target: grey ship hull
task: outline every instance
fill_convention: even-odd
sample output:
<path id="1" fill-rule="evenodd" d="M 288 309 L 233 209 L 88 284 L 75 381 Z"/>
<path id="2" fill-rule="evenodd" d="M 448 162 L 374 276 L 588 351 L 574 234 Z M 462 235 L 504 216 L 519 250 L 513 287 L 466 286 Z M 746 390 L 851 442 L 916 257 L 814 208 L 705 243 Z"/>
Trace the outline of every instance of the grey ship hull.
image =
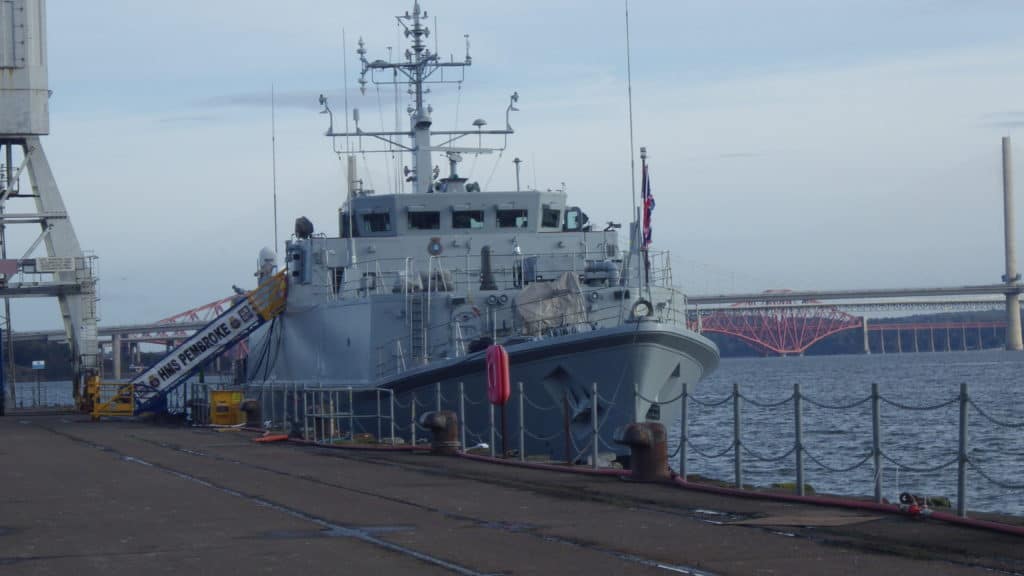
<path id="1" fill-rule="evenodd" d="M 565 433 L 567 427 L 572 440 L 567 444 L 573 460 L 585 461 L 592 456 L 592 429 L 593 387 L 596 382 L 598 394 L 599 452 L 625 454 L 629 450 L 614 443 L 614 430 L 628 423 L 647 420 L 660 421 L 668 426 L 679 416 L 679 397 L 684 385 L 689 389 L 718 366 L 718 351 L 714 344 L 700 335 L 667 323 L 644 320 L 611 327 L 548 338 L 505 343 L 509 353 L 512 395 L 505 407 L 494 408 L 495 445 L 497 450 L 520 451 L 520 403 L 523 407 L 525 452 L 530 456 L 564 460 L 567 446 Z M 465 414 L 466 444 L 491 443 L 491 409 L 487 399 L 485 352 L 481 351 L 453 359 L 439 360 L 387 377 L 344 386 L 394 390 L 396 435 L 412 442 L 414 415 L 439 408 Z M 356 414 L 389 414 L 388 399 L 377 400 L 373 394 L 356 394 Z M 336 386 L 340 379 L 318 378 L 297 382 L 301 387 Z M 377 432 L 376 424 L 358 420 L 356 432 Z M 426 439 L 426 431 L 418 430 L 417 440 Z M 672 402 L 653 409 L 652 403 Z M 291 426 L 301 429 L 302 423 L 296 420 Z M 380 429 L 386 437 L 389 422 Z M 501 441 L 502 428 L 508 437 Z M 520 401 L 520 382 L 524 397 Z"/>
<path id="2" fill-rule="evenodd" d="M 713 343 L 699 335 L 655 322 L 635 322 L 612 328 L 505 346 L 510 356 L 512 395 L 504 410 L 508 438 L 501 442 L 501 409 L 496 409 L 495 422 L 499 449 L 520 450 L 520 403 L 524 415 L 526 455 L 565 459 L 567 427 L 572 438 L 569 447 L 574 460 L 585 460 L 591 455 L 593 386 L 596 382 L 598 394 L 599 452 L 625 454 L 629 450 L 613 443 L 615 429 L 635 421 L 653 420 L 669 425 L 679 416 L 679 397 L 685 384 L 689 389 L 718 366 L 718 353 Z M 490 410 L 486 400 L 486 375 L 483 351 L 459 359 L 438 362 L 379 382 L 379 386 L 394 389 L 399 398 L 415 397 L 420 411 L 437 408 L 437 387 L 440 382 L 442 408 L 459 412 L 459 384 L 464 391 L 468 445 L 490 441 Z M 396 411 L 396 420 L 407 425 L 411 420 L 411 407 Z M 652 402 L 671 402 L 651 410 Z M 520 382 L 525 396 L 520 402 Z"/>

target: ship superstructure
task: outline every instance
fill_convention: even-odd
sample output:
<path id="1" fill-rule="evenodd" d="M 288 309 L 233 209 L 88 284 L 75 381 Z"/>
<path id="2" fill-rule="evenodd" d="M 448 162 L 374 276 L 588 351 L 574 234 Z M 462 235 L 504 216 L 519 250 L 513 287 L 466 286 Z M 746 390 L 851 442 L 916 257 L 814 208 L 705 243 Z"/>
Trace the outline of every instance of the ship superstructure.
<path id="1" fill-rule="evenodd" d="M 505 128 L 493 130 L 477 119 L 468 130 L 435 131 L 425 96 L 429 84 L 464 80 L 464 69 L 472 64 L 467 41 L 464 60 L 444 59 L 427 47 L 426 14 L 415 1 L 412 11 L 398 18 L 411 44 L 401 61 L 369 60 L 364 42 L 359 39 L 360 85 L 400 83 L 410 94 L 408 131 L 363 131 L 356 120 L 354 131 L 337 131 L 327 98 L 320 100 L 331 120 L 327 134 L 344 157 L 355 142 L 358 153 L 406 151 L 414 163 L 402 171 L 412 192 L 380 195 L 361 187 L 354 155 L 347 155 L 348 197 L 338 213 L 338 235 L 317 234 L 311 221 L 301 217 L 285 250 L 288 283 L 286 311 L 250 337 L 249 382 L 286 381 L 308 386 L 388 387 L 397 393 L 458 386 L 478 401 L 485 396 L 484 349 L 492 343 L 504 344 L 510 354 L 512 381 L 522 382 L 536 400 L 565 408 L 550 416 L 530 415 L 535 431 L 568 426 L 581 438 L 590 433 L 593 386 L 597 382 L 601 420 L 621 424 L 679 412 L 659 403 L 674 398 L 717 366 L 718 352 L 713 343 L 686 328 L 684 295 L 673 287 L 668 254 L 645 249 L 636 218 L 628 230 L 629 246 L 620 246 L 620 228 L 614 223 L 596 227 L 582 208 L 572 203 L 564 190 L 486 190 L 458 174 L 462 157 L 502 150 L 513 131 L 510 120 L 520 97 L 513 92 L 505 109 Z M 564 457 L 564 444 L 532 440 L 531 452 Z M 467 425 L 479 427 L 487 418 L 485 405 L 466 415 Z M 433 165 L 435 154 L 447 163 L 447 176 Z M 265 265 L 259 275 L 268 276 L 272 270 Z"/>

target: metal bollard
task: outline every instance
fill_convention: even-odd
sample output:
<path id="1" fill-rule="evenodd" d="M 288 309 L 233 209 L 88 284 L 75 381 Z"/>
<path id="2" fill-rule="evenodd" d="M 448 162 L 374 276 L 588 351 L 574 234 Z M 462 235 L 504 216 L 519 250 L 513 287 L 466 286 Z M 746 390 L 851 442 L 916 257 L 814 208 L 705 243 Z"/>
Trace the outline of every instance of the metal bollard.
<path id="1" fill-rule="evenodd" d="M 430 429 L 432 434 L 431 453 L 441 455 L 455 455 L 461 451 L 461 444 L 459 440 L 459 421 L 454 411 L 435 411 L 424 413 L 420 418 L 420 425 Z"/>
<path id="2" fill-rule="evenodd" d="M 617 443 L 629 446 L 631 453 L 630 459 L 631 479 L 643 482 L 651 482 L 664 481 L 670 479 L 670 473 L 668 465 L 667 433 L 663 424 L 655 422 L 636 422 L 628 425 L 618 430 L 615 439 Z"/>
<path id="3" fill-rule="evenodd" d="M 260 403 L 254 399 L 247 399 L 242 402 L 241 409 L 246 415 L 246 426 L 255 428 L 262 427 L 262 423 L 260 417 Z M 203 420 L 202 410 L 200 410 L 199 418 L 201 423 Z"/>

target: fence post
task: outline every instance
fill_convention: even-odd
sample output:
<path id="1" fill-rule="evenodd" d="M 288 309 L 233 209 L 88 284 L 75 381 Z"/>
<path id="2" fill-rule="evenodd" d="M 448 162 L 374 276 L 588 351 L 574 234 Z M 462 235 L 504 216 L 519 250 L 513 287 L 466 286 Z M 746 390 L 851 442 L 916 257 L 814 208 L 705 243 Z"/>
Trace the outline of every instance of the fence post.
<path id="1" fill-rule="evenodd" d="M 961 517 L 967 517 L 966 500 L 966 471 L 968 460 L 968 393 L 967 384 L 962 382 L 960 388 L 959 408 L 960 406 L 959 429 L 958 479 L 957 492 L 957 514 Z"/>
<path id="2" fill-rule="evenodd" d="M 680 476 L 685 483 L 688 475 L 687 465 L 688 447 L 688 386 L 684 381 L 681 402 L 680 440 L 679 450 L 680 456 L 679 466 Z"/>
<path id="3" fill-rule="evenodd" d="M 394 446 L 396 441 L 395 440 L 395 416 L 394 412 L 395 402 L 395 394 L 393 389 L 390 389 L 390 433 L 391 445 Z"/>
<path id="4" fill-rule="evenodd" d="M 439 413 L 442 409 L 442 394 L 441 383 L 437 382 L 435 387 L 436 389 L 436 409 Z"/>
<path id="5" fill-rule="evenodd" d="M 276 408 L 276 404 L 274 396 L 275 394 L 275 387 L 274 382 L 270 382 L 270 400 L 271 428 L 273 427 L 273 423 L 277 421 Z"/>
<path id="6" fill-rule="evenodd" d="M 381 395 L 381 391 L 378 387 L 375 392 L 376 396 L 376 413 L 377 429 L 376 442 L 380 444 L 382 432 L 382 414 Z"/>
<path id="7" fill-rule="evenodd" d="M 355 417 L 354 396 L 353 389 L 350 385 L 348 390 L 349 410 L 350 441 L 354 443 L 355 441 Z"/>
<path id="8" fill-rule="evenodd" d="M 294 386 L 293 395 L 293 401 L 294 427 L 297 428 L 298 424 L 299 405 L 298 394 L 299 386 L 297 381 Z M 289 431 L 290 434 L 290 428 Z"/>
<path id="9" fill-rule="evenodd" d="M 880 404 L 879 387 L 877 383 L 872 383 L 871 401 L 872 405 L 872 441 L 873 445 L 872 449 L 875 472 L 874 495 L 876 503 L 882 503 L 883 471 L 882 466 L 881 443 Z"/>
<path id="10" fill-rule="evenodd" d="M 411 409 L 411 445 L 416 447 L 416 401 L 416 396 L 415 391 L 412 394 L 411 403 L 410 401 Z"/>
<path id="11" fill-rule="evenodd" d="M 599 403 L 598 390 L 598 386 L 597 382 L 592 382 L 592 404 L 591 408 L 592 414 L 592 467 L 596 470 L 599 466 L 599 436 L 598 401 Z"/>
<path id="12" fill-rule="evenodd" d="M 741 401 L 739 384 L 734 382 L 733 389 L 734 411 L 734 468 L 735 484 L 738 489 L 743 489 L 742 458 L 741 448 L 742 444 L 741 435 L 742 431 L 741 420 Z"/>
<path id="13" fill-rule="evenodd" d="M 303 440 L 310 440 L 309 433 L 309 420 L 308 399 L 309 391 L 304 388 L 303 391 Z"/>
<path id="14" fill-rule="evenodd" d="M 337 390 L 333 390 L 328 393 L 330 400 L 329 412 L 330 414 L 330 443 L 333 445 L 335 441 L 340 435 L 340 422 L 338 419 L 338 412 L 340 404 Z"/>
<path id="15" fill-rule="evenodd" d="M 518 382 L 519 398 L 519 458 L 521 462 L 525 460 L 525 429 L 524 406 L 524 392 L 523 381 Z"/>
<path id="16" fill-rule="evenodd" d="M 805 496 L 805 487 L 803 457 L 802 418 L 802 400 L 800 383 L 794 384 L 794 409 L 795 435 L 796 477 L 796 495 Z"/>
<path id="17" fill-rule="evenodd" d="M 458 386 L 459 396 L 459 414 L 460 434 L 461 444 L 464 451 L 466 448 L 466 433 L 465 410 L 464 382 L 460 381 Z"/>
<path id="18" fill-rule="evenodd" d="M 490 454 L 491 458 L 496 458 L 495 435 L 495 409 L 493 403 L 489 403 L 489 415 L 490 437 Z"/>
<path id="19" fill-rule="evenodd" d="M 318 401 L 316 409 L 316 419 L 314 419 L 314 437 L 317 442 L 323 443 L 327 428 L 327 421 L 325 417 L 327 404 L 322 387 L 318 392 Z"/>
<path id="20" fill-rule="evenodd" d="M 282 385 L 282 411 L 281 424 L 282 430 L 287 430 L 288 412 L 288 383 L 285 381 Z"/>

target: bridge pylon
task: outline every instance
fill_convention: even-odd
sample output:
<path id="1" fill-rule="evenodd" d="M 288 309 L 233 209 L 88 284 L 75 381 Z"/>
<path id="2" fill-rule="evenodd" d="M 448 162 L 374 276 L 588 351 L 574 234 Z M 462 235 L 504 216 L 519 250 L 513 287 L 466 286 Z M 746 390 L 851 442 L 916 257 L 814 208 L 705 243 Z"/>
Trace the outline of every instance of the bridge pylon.
<path id="1" fill-rule="evenodd" d="M 1002 279 L 1009 287 L 1016 288 L 1020 286 L 1021 275 L 1017 272 L 1015 234 L 1015 217 L 1013 207 L 1012 172 L 1012 162 L 1011 143 L 1009 137 L 1002 137 L 1002 154 L 1004 217 L 1005 265 L 1006 272 Z M 1007 328 L 1006 333 L 1006 350 L 1019 351 L 1024 350 L 1024 340 L 1022 336 L 1020 310 L 1020 294 L 1015 291 L 1007 291 L 1006 296 Z"/>

